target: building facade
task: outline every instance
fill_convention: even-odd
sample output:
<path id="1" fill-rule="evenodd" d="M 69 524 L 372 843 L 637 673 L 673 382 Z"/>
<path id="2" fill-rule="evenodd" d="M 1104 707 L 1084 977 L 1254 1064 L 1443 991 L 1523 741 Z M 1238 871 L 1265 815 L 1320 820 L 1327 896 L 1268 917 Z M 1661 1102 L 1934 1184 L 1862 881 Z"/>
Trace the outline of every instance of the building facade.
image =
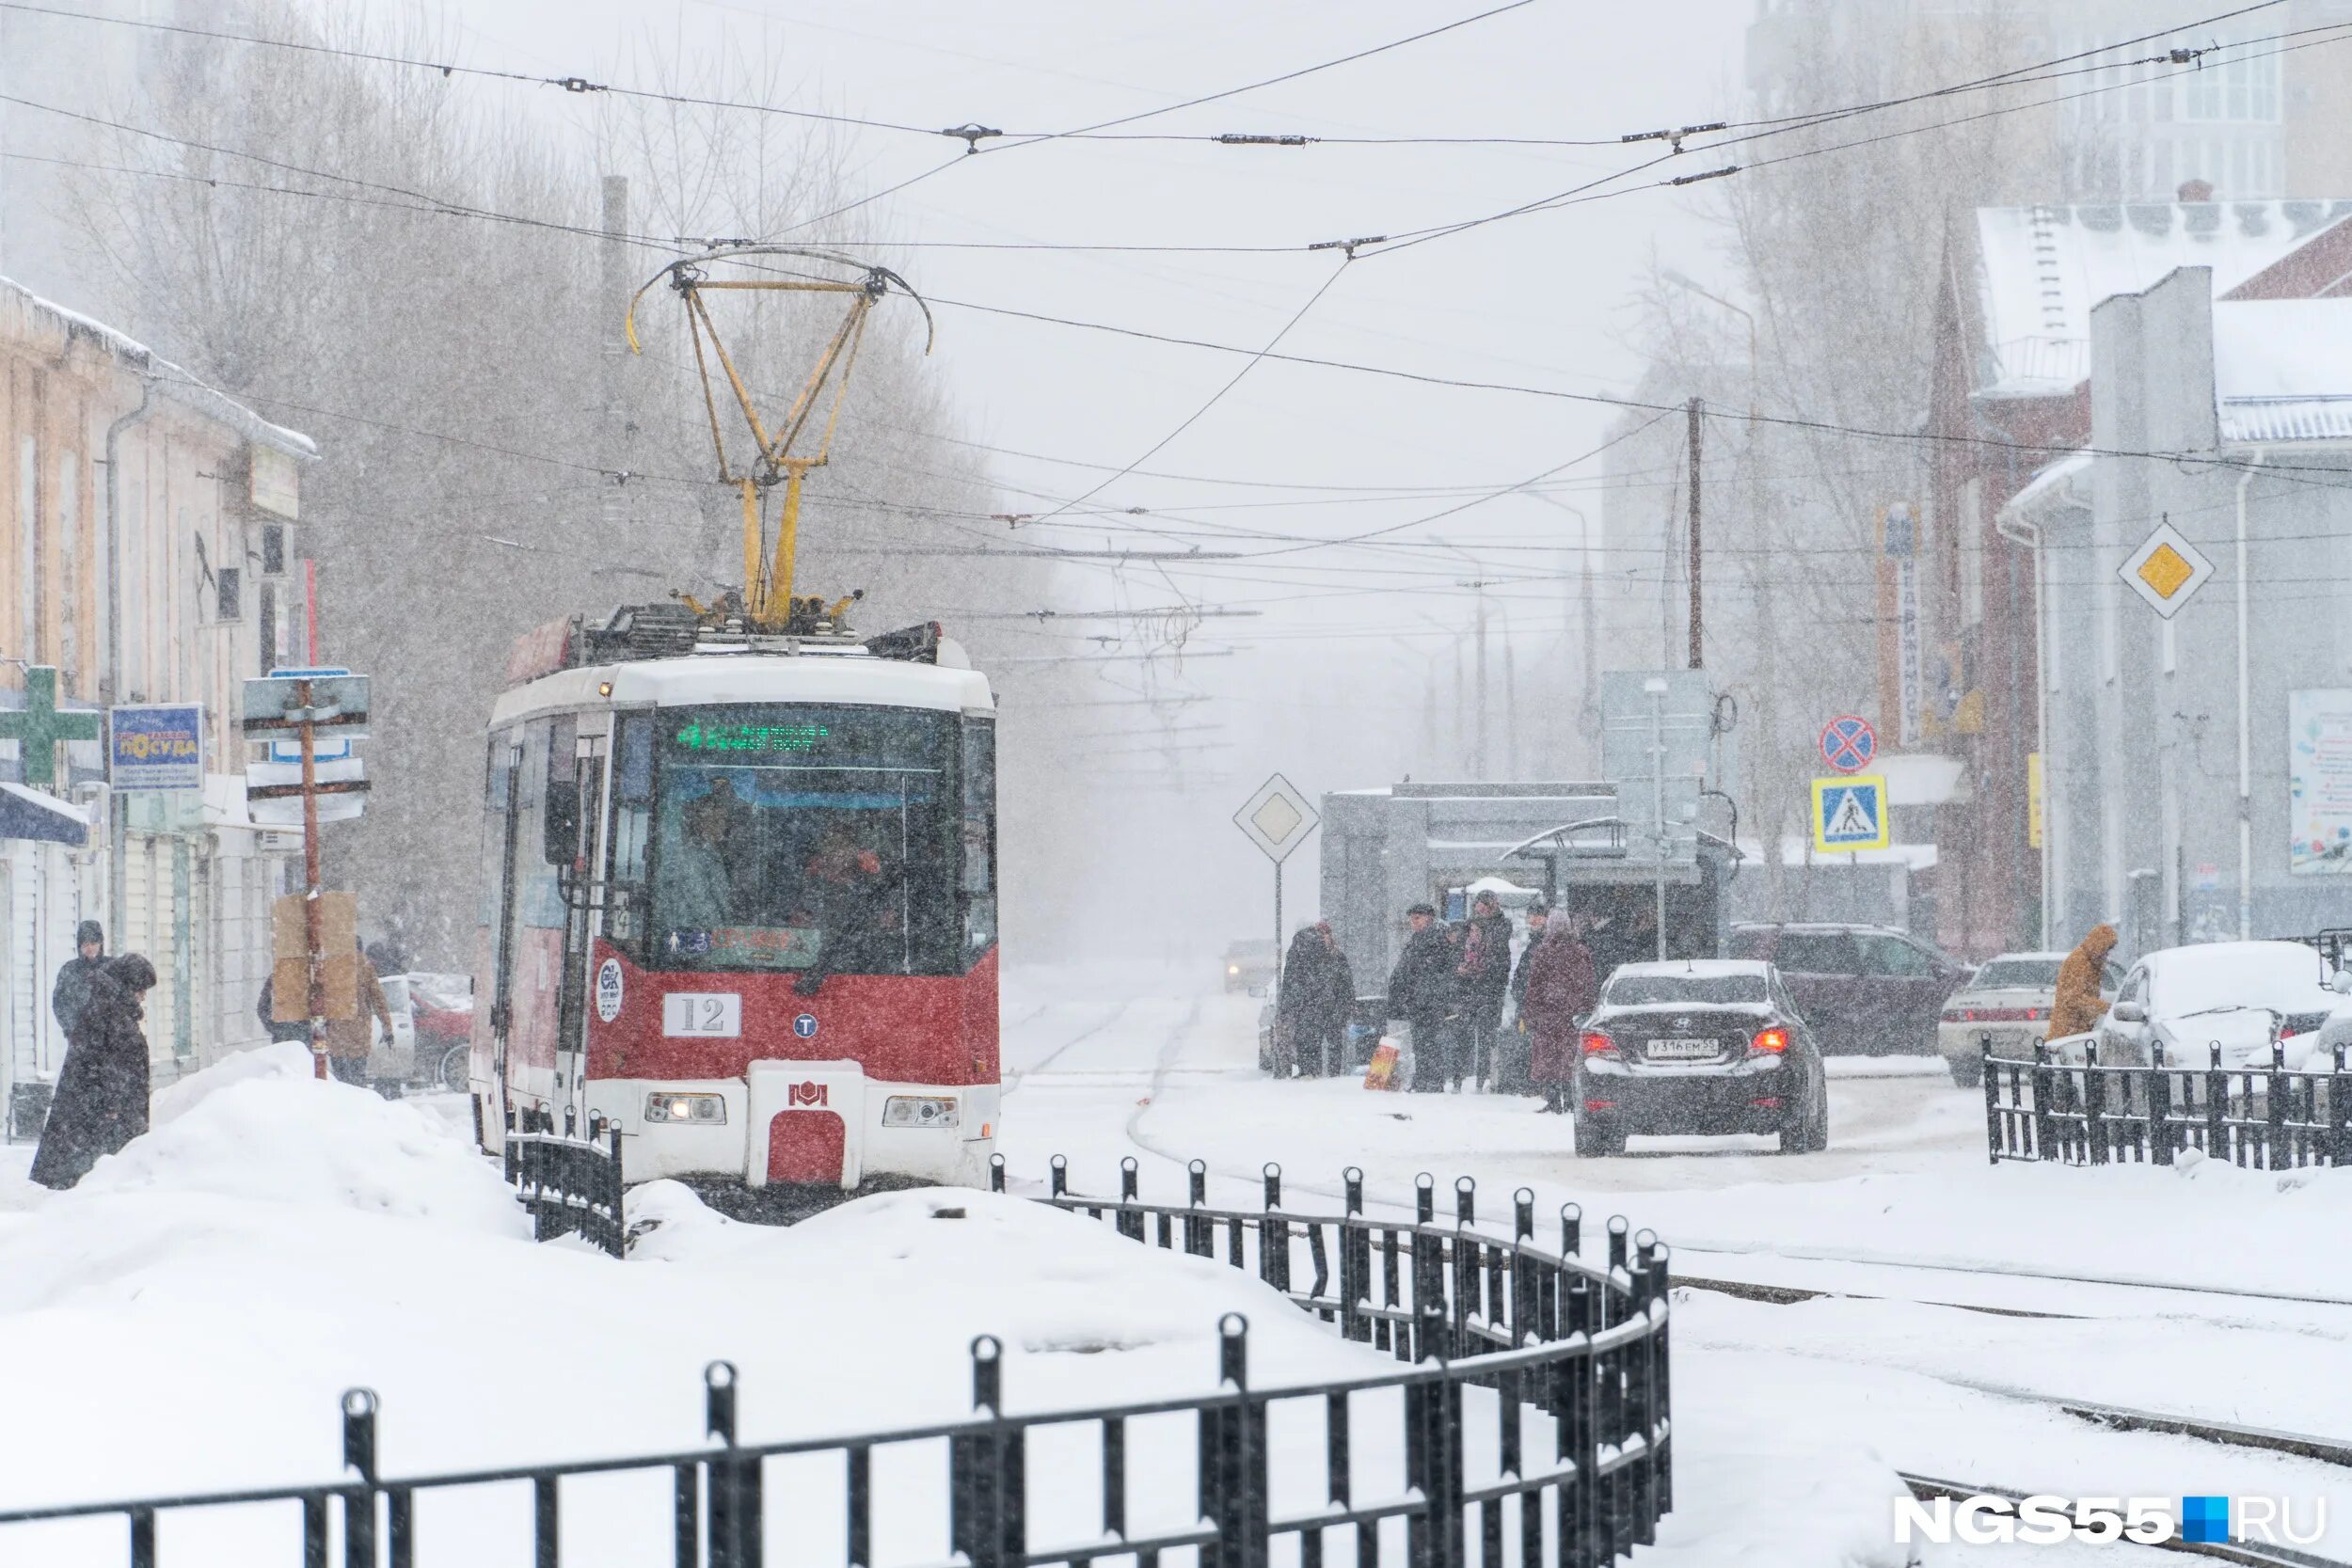
<path id="1" fill-rule="evenodd" d="M 2352 921 L 2352 823 L 2337 775 L 2352 755 L 2352 298 L 2217 300 L 2210 269 L 2192 266 L 2093 309 L 2090 391 L 2091 452 L 2053 467 L 2005 509 L 2001 522 L 2033 547 L 2042 578 L 2041 672 L 2047 727 L 2047 882 L 2055 933 L 2068 939 L 2099 919 L 2118 919 L 2133 951 L 2199 941 L 2292 936 Z M 2129 570 L 2159 527 L 2170 527 L 2211 569 L 2168 619 L 2134 590 Z M 2171 581 L 2161 562 L 2141 578 L 2160 590 Z"/>
<path id="2" fill-rule="evenodd" d="M 256 830 L 244 810 L 241 681 L 307 652 L 306 571 L 296 541 L 301 471 L 317 455 L 309 438 L 271 424 L 124 336 L 0 278 L 0 717 L 16 736 L 51 726 L 100 736 L 62 740 L 45 778 L 24 738 L 0 740 L 0 775 L 19 811 L 73 818 L 56 832 L 0 838 L 0 906 L 8 916 L 0 966 L 0 1088 L 54 1081 L 65 1047 L 48 1006 L 50 984 L 83 918 L 105 924 L 109 951 L 143 951 L 159 972 L 146 1022 L 160 1080 L 264 1037 L 253 1007 L 269 961 L 269 906 L 300 851 L 299 834 Z M 120 704 L 195 704 L 202 709 L 203 786 L 173 792 L 111 789 L 100 718 Z"/>
<path id="3" fill-rule="evenodd" d="M 2033 802 L 2036 762 L 2058 721 L 2036 685 L 2047 597 L 2030 521 L 2009 508 L 2053 462 L 2092 440 L 2099 393 L 2093 383 L 2092 317 L 2105 301 L 2143 290 L 2179 269 L 2194 270 L 2227 302 L 2319 297 L 2352 284 L 2352 200 L 2188 201 L 1979 209 L 1949 250 L 1935 325 L 1936 355 L 1927 427 L 1937 436 L 1926 483 L 1923 548 L 1936 675 L 1921 722 L 1933 744 L 1965 765 L 1967 796 L 1940 811 L 1936 833 L 1947 869 L 1940 887 L 1940 940 L 1952 950 L 1976 954 L 2071 940 L 2073 916 L 2046 905 L 2043 854 L 2050 847 Z"/>

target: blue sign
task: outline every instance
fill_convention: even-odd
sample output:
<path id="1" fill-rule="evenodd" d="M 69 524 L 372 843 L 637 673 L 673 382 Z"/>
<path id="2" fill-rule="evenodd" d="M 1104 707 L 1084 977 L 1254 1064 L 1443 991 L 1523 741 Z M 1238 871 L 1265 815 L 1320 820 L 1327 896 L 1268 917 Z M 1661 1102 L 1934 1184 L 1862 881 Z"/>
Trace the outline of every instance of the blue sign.
<path id="1" fill-rule="evenodd" d="M 1845 776 L 1815 779 L 1811 783 L 1812 826 L 1815 848 L 1821 852 L 1887 848 L 1892 841 L 1885 779 L 1876 776 Z"/>
<path id="2" fill-rule="evenodd" d="M 200 705 L 119 705 L 109 710 L 109 781 L 118 790 L 202 790 L 204 779 L 203 712 Z"/>
<path id="3" fill-rule="evenodd" d="M 1820 738 L 1820 752 L 1828 767 L 1844 773 L 1854 773 L 1867 766 L 1875 755 L 1877 742 L 1874 727 L 1859 716 L 1846 715 L 1833 719 L 1824 728 Z"/>
<path id="4" fill-rule="evenodd" d="M 817 1035 L 818 1028 L 818 1021 L 813 1014 L 803 1013 L 797 1016 L 793 1022 L 793 1031 L 798 1037 L 804 1039 L 812 1038 Z"/>
<path id="5" fill-rule="evenodd" d="M 269 678 L 323 678 L 350 675 L 353 672 L 343 667 L 321 667 L 310 668 L 278 667 L 269 671 Z M 353 753 L 352 742 L 348 738 L 329 739 L 322 737 L 315 742 L 314 756 L 318 761 L 337 761 L 349 759 Z M 299 764 L 302 758 L 299 739 L 273 740 L 269 741 L 269 761 Z"/>

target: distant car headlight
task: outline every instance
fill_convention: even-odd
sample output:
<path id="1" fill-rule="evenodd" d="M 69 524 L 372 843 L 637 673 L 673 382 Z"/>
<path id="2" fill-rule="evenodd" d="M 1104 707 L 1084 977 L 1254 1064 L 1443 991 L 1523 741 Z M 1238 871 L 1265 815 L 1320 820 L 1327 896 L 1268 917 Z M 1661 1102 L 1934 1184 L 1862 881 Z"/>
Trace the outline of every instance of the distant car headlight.
<path id="1" fill-rule="evenodd" d="M 959 1101 L 953 1098 L 907 1096 L 891 1096 L 884 1101 L 882 1126 L 897 1128 L 954 1128 L 960 1124 Z"/>
<path id="2" fill-rule="evenodd" d="M 723 1125 L 727 1121 L 724 1096 L 711 1093 L 685 1094 L 656 1092 L 648 1095 L 644 1111 L 644 1120 L 649 1123 L 689 1122 Z"/>
<path id="3" fill-rule="evenodd" d="M 1236 964 L 1229 963 L 1227 971 L 1229 976 L 1234 976 L 1240 974 L 1240 967 Z"/>

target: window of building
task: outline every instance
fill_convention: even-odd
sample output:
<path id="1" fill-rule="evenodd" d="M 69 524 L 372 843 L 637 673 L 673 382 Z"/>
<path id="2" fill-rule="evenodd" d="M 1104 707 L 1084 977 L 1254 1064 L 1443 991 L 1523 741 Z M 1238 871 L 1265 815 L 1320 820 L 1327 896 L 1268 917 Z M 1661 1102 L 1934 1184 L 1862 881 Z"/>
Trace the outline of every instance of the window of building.
<path id="1" fill-rule="evenodd" d="M 236 567 L 223 566 L 215 572 L 217 595 L 216 602 L 216 619 L 222 622 L 235 622 L 242 619 L 241 591 L 242 570 Z"/>
<path id="2" fill-rule="evenodd" d="M 264 575 L 274 577 L 282 575 L 285 570 L 285 531 L 283 525 L 272 523 L 262 526 L 262 569 Z"/>

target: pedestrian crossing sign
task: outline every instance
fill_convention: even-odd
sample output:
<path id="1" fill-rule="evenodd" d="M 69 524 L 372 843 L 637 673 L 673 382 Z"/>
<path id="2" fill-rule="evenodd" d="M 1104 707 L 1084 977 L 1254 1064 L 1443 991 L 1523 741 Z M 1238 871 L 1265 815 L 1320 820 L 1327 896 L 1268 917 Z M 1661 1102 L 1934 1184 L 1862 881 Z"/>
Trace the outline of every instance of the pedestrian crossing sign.
<path id="1" fill-rule="evenodd" d="M 1843 776 L 1813 779 L 1811 785 L 1813 840 L 1817 851 L 1829 852 L 1888 848 L 1890 841 L 1885 779 L 1878 776 Z"/>

